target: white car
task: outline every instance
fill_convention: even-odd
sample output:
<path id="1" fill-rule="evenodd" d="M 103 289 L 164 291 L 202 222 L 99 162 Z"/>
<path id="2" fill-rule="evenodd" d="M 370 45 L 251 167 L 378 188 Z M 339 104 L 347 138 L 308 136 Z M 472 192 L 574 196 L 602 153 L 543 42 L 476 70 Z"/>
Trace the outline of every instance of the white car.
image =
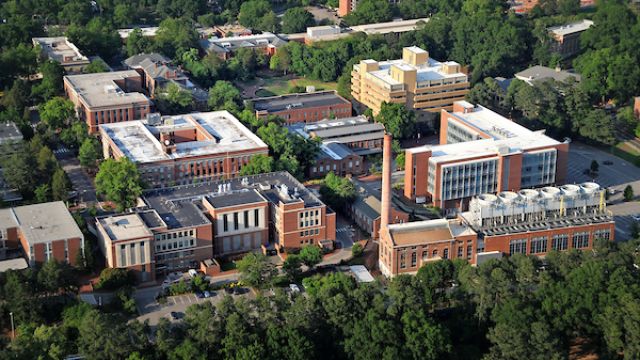
<path id="1" fill-rule="evenodd" d="M 300 293 L 300 289 L 297 284 L 290 284 L 289 287 L 292 293 Z"/>
<path id="2" fill-rule="evenodd" d="M 634 215 L 632 216 L 635 221 L 640 221 L 640 214 L 636 214 L 638 215 Z"/>
<path id="3" fill-rule="evenodd" d="M 192 278 L 195 278 L 198 274 L 196 270 L 194 269 L 190 269 L 189 268 L 188 273 Z"/>

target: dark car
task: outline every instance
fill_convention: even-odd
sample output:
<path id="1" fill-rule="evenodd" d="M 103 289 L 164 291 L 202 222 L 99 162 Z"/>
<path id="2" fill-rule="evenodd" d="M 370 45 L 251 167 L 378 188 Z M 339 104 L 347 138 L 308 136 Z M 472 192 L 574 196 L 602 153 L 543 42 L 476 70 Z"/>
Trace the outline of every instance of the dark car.
<path id="1" fill-rule="evenodd" d="M 225 293 L 229 294 L 233 294 L 234 293 L 234 289 L 230 287 L 226 287 L 224 288 L 225 292 Z"/>
<path id="2" fill-rule="evenodd" d="M 197 291 L 196 293 L 195 291 L 195 296 L 198 298 L 203 298 L 205 297 L 203 293 L 199 291 Z"/>
<path id="3" fill-rule="evenodd" d="M 607 160 L 608 161 L 604 161 L 603 164 L 606 165 L 613 165 L 613 161 Z"/>
<path id="4" fill-rule="evenodd" d="M 171 314 L 172 319 L 177 320 L 183 318 L 184 314 L 180 312 L 178 312 L 172 311 Z"/>

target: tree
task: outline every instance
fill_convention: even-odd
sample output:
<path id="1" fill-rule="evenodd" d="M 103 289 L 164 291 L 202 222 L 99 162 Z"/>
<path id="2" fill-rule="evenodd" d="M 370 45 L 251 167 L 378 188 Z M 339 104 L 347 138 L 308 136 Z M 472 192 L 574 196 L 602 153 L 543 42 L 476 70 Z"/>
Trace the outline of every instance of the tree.
<path id="1" fill-rule="evenodd" d="M 346 178 L 336 176 L 332 171 L 325 176 L 324 181 L 319 191 L 324 202 L 334 209 L 341 210 L 350 202 L 354 200 L 356 196 L 356 190 L 354 184 Z"/>
<path id="2" fill-rule="evenodd" d="M 283 264 L 282 269 L 287 277 L 288 281 L 293 282 L 297 279 L 301 272 L 300 265 L 301 267 L 302 262 L 299 255 L 293 254 L 288 254 L 288 255 Z"/>
<path id="3" fill-rule="evenodd" d="M 75 284 L 75 278 L 72 269 L 68 264 L 59 262 L 53 259 L 46 262 L 38 272 L 37 279 L 39 285 L 48 292 L 52 293 L 61 289 L 66 290 Z"/>
<path id="4" fill-rule="evenodd" d="M 266 155 L 255 155 L 251 157 L 248 163 L 242 166 L 240 173 L 242 176 L 259 174 L 272 172 L 274 168 L 274 159 Z"/>
<path id="5" fill-rule="evenodd" d="M 360 257 L 363 253 L 363 248 L 361 244 L 359 243 L 354 243 L 352 246 L 352 257 L 357 258 L 355 257 Z"/>
<path id="6" fill-rule="evenodd" d="M 291 59 L 288 51 L 286 47 L 282 47 L 273 55 L 272 55 L 270 59 L 269 68 L 274 71 L 282 71 L 286 75 L 290 68 L 291 64 Z"/>
<path id="7" fill-rule="evenodd" d="M 5 180 L 9 186 L 19 191 L 24 195 L 29 195 L 35 189 L 37 182 L 37 176 L 36 172 L 37 166 L 37 162 L 34 154 L 27 150 L 21 150 L 16 152 L 5 160 L 3 166 L 4 171 L 3 173 Z"/>
<path id="8" fill-rule="evenodd" d="M 403 139 L 412 136 L 415 131 L 415 113 L 405 107 L 404 104 L 388 103 L 384 102 L 381 106 L 381 110 L 374 120 L 384 125 L 387 132 L 397 139 Z"/>
<path id="9" fill-rule="evenodd" d="M 115 28 L 106 20 L 100 17 L 94 17 L 84 26 L 74 24 L 70 25 L 67 31 L 67 35 L 71 41 L 80 49 L 83 54 L 88 55 L 98 55 L 102 58 L 108 61 L 120 53 L 121 45 L 121 39 Z"/>
<path id="10" fill-rule="evenodd" d="M 135 284 L 135 276 L 132 272 L 127 269 L 121 268 L 106 268 L 101 271 L 99 279 L 97 284 L 95 285 L 96 289 L 109 290 L 116 290 L 124 287 L 131 286 Z"/>
<path id="11" fill-rule="evenodd" d="M 249 253 L 236 263 L 238 271 L 240 272 L 240 279 L 251 287 L 258 288 L 264 288 L 270 286 L 273 278 L 276 274 L 275 266 L 269 260 L 266 256 L 261 253 Z"/>
<path id="12" fill-rule="evenodd" d="M 171 18 L 167 18 L 160 23 L 155 39 L 155 48 L 160 52 L 166 56 L 173 58 L 180 55 L 185 51 L 192 48 L 197 48 L 198 35 L 191 20 L 183 18 L 177 19 Z"/>
<path id="13" fill-rule="evenodd" d="M 148 38 L 144 36 L 142 31 L 140 28 L 136 28 L 128 35 L 126 42 L 126 52 L 128 56 L 134 56 L 143 53 L 149 52 L 153 44 Z"/>
<path id="14" fill-rule="evenodd" d="M 100 59 L 96 59 L 92 61 L 91 62 L 91 63 L 85 67 L 84 72 L 85 73 L 101 73 L 110 71 L 108 66 L 105 62 Z"/>
<path id="15" fill-rule="evenodd" d="M 230 81 L 217 81 L 213 87 L 209 91 L 209 98 L 208 103 L 211 110 L 226 110 L 234 113 L 240 109 L 241 101 L 240 92 Z"/>
<path id="16" fill-rule="evenodd" d="M 71 185 L 66 173 L 62 168 L 57 168 L 54 173 L 52 178 L 51 185 L 51 193 L 53 200 L 58 201 L 66 201 L 69 196 L 68 196 Z"/>
<path id="17" fill-rule="evenodd" d="M 322 253 L 319 247 L 313 245 L 309 245 L 303 247 L 300 252 L 299 257 L 302 263 L 304 263 L 307 267 L 312 268 L 318 264 L 322 261 Z"/>
<path id="18" fill-rule="evenodd" d="M 47 126 L 53 130 L 59 129 L 65 126 L 74 116 L 74 106 L 72 102 L 62 97 L 54 97 L 40 107 L 40 117 Z"/>
<path id="19" fill-rule="evenodd" d="M 95 181 L 97 193 L 105 196 L 108 200 L 112 201 L 116 204 L 118 211 L 122 211 L 133 206 L 142 192 L 140 175 L 135 164 L 125 157 L 119 160 L 108 159 L 101 163 Z"/>
<path id="20" fill-rule="evenodd" d="M 270 12 L 272 12 L 271 7 L 268 1 L 264 0 L 250 0 L 242 3 L 238 17 L 239 23 L 246 27 L 253 29 L 259 30 L 263 30 L 261 24 L 262 19 Z"/>
<path id="21" fill-rule="evenodd" d="M 385 22 L 392 20 L 393 15 L 393 11 L 388 1 L 384 0 L 362 0 L 358 2 L 357 9 L 344 17 L 345 22 L 351 26 L 356 25 Z"/>
<path id="22" fill-rule="evenodd" d="M 161 113 L 171 115 L 182 114 L 190 111 L 194 105 L 194 101 L 191 93 L 187 90 L 172 82 L 164 87 L 156 90 L 156 103 Z"/>
<path id="23" fill-rule="evenodd" d="M 591 161 L 590 168 L 590 172 L 596 174 L 594 173 L 598 173 L 599 169 L 599 163 L 595 159 Z"/>
<path id="24" fill-rule="evenodd" d="M 282 32 L 290 34 L 293 33 L 301 33 L 306 31 L 307 27 L 314 26 L 315 24 L 313 15 L 302 7 L 295 7 L 287 10 L 284 14 L 282 20 Z"/>
<path id="25" fill-rule="evenodd" d="M 87 168 L 92 169 L 96 168 L 97 162 L 101 157 L 101 148 L 100 144 L 97 139 L 91 137 L 87 137 L 83 142 L 79 149 L 78 158 L 82 166 Z"/>
<path id="26" fill-rule="evenodd" d="M 46 101 L 51 99 L 55 96 L 61 94 L 63 89 L 63 80 L 64 70 L 58 62 L 52 60 L 48 60 L 40 64 L 39 71 L 42 75 L 42 79 L 40 83 L 32 87 L 32 96 L 37 97 Z"/>
<path id="27" fill-rule="evenodd" d="M 634 197 L 634 191 L 631 185 L 627 185 L 624 189 L 623 193 L 624 201 L 629 202 L 627 201 L 632 201 Z"/>

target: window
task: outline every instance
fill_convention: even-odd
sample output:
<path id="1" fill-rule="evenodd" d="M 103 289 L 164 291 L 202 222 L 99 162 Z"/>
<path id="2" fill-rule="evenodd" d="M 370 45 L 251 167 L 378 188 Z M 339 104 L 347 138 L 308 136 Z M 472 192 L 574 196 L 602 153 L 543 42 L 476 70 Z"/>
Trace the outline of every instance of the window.
<path id="1" fill-rule="evenodd" d="M 432 257 L 434 257 L 438 256 L 438 250 L 436 249 L 432 251 Z"/>
<path id="2" fill-rule="evenodd" d="M 468 245 L 466 251 L 466 257 L 469 261 L 471 259 L 472 255 L 472 245 Z"/>
<path id="3" fill-rule="evenodd" d="M 249 227 L 249 211 L 244 211 L 244 227 L 247 228 Z"/>
<path id="4" fill-rule="evenodd" d="M 411 256 L 411 267 L 416 267 L 417 263 L 417 253 L 415 252 L 413 252 Z"/>
<path id="5" fill-rule="evenodd" d="M 532 238 L 531 243 L 530 254 L 536 254 L 543 253 L 547 251 L 547 237 L 534 237 L 536 238 Z"/>
<path id="6" fill-rule="evenodd" d="M 52 244 L 50 243 L 46 243 L 45 254 L 45 261 L 48 261 L 52 259 Z"/>
<path id="7" fill-rule="evenodd" d="M 566 250 L 568 245 L 568 235 L 564 234 L 560 234 L 562 235 L 555 235 L 553 236 L 552 245 L 552 249 L 558 251 Z"/>
<path id="8" fill-rule="evenodd" d="M 132 265 L 136 263 L 135 256 L 135 244 L 131 243 L 133 244 L 130 244 L 130 264 Z"/>
<path id="9" fill-rule="evenodd" d="M 143 242 L 141 242 L 139 248 L 140 246 L 140 261 L 141 263 L 145 263 L 146 261 L 145 247 L 145 243 Z"/>
<path id="10" fill-rule="evenodd" d="M 449 249 L 444 249 L 443 252 L 443 257 L 444 259 L 448 259 L 449 251 Z"/>
<path id="11" fill-rule="evenodd" d="M 510 254 L 515 254 L 517 253 L 526 254 L 526 247 L 527 239 L 516 239 L 510 241 Z"/>
<path id="12" fill-rule="evenodd" d="M 304 236 L 304 232 L 301 231 L 300 233 L 300 237 L 303 237 Z"/>
<path id="13" fill-rule="evenodd" d="M 233 215 L 234 221 L 234 230 L 238 230 L 239 228 L 238 213 L 236 212 L 235 211 Z"/>
<path id="14" fill-rule="evenodd" d="M 255 227 L 259 227 L 259 211 L 260 210 L 256 209 L 254 211 L 254 225 Z"/>
<path id="15" fill-rule="evenodd" d="M 581 233 L 576 233 L 573 235 L 572 244 L 573 248 L 579 249 L 586 248 L 589 246 L 589 233 L 587 232 L 579 232 Z"/>
<path id="16" fill-rule="evenodd" d="M 65 261 L 68 262 L 69 262 L 69 255 L 68 240 L 65 239 L 64 246 L 65 247 L 64 250 Z"/>
<path id="17" fill-rule="evenodd" d="M 457 256 L 458 258 L 462 258 L 463 256 L 463 246 L 458 246 L 457 251 Z"/>
<path id="18" fill-rule="evenodd" d="M 406 268 L 405 259 L 405 253 L 401 253 L 400 256 L 400 267 L 402 268 Z"/>
<path id="19" fill-rule="evenodd" d="M 610 230 L 596 230 L 594 233 L 594 240 L 598 239 L 603 240 L 609 241 L 610 239 Z"/>
<path id="20" fill-rule="evenodd" d="M 125 245 L 121 245 L 120 250 L 120 266 L 126 266 L 126 247 Z"/>
<path id="21" fill-rule="evenodd" d="M 428 257 L 428 251 L 424 250 L 422 253 L 422 260 L 425 261 Z"/>
<path id="22" fill-rule="evenodd" d="M 228 218 L 227 214 L 224 214 L 223 217 L 223 231 L 226 232 L 228 231 Z"/>

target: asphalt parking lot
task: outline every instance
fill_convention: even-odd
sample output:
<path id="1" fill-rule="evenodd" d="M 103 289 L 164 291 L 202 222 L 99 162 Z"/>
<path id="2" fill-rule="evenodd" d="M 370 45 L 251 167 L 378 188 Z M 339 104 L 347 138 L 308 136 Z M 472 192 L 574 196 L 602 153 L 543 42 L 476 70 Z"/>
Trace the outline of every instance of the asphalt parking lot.
<path id="1" fill-rule="evenodd" d="M 640 194 L 640 168 L 628 162 L 605 151 L 580 143 L 573 143 L 570 145 L 567 183 L 579 183 L 587 181 L 594 181 L 600 185 L 614 190 L 615 194 L 609 196 L 608 209 L 613 213 L 616 224 L 616 232 L 615 237 L 618 242 L 630 239 L 632 225 L 636 222 L 632 216 L 640 214 L 640 201 L 623 202 L 623 190 L 627 185 L 631 185 L 637 198 Z M 589 168 L 593 159 L 599 162 L 599 172 L 595 177 L 584 173 L 585 169 Z M 605 160 L 611 164 L 604 164 Z"/>

